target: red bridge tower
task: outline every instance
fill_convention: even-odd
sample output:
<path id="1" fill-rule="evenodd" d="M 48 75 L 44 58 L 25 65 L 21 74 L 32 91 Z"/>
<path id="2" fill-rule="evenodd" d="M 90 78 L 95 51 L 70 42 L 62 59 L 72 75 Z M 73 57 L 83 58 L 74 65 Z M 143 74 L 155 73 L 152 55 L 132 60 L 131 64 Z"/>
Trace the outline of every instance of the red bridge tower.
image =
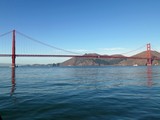
<path id="1" fill-rule="evenodd" d="M 15 30 L 13 30 L 13 34 L 12 43 L 12 67 L 15 67 L 16 66 L 15 62 L 16 56 L 15 52 L 16 48 L 15 47 Z"/>
<path id="2" fill-rule="evenodd" d="M 151 51 L 151 47 L 150 43 L 148 44 L 147 45 L 147 52 L 146 50 L 147 54 L 146 53 L 147 60 L 147 66 L 151 66 L 152 64 Z"/>

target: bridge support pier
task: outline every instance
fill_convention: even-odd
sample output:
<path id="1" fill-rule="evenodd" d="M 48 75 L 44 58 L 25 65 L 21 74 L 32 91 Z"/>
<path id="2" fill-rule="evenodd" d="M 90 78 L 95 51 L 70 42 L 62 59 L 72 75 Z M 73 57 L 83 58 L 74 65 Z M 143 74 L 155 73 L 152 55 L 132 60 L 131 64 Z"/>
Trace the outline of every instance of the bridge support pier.
<path id="1" fill-rule="evenodd" d="M 13 30 L 13 34 L 12 38 L 13 36 L 12 41 L 12 67 L 15 67 L 16 66 L 15 61 L 16 57 L 15 50 L 15 30 Z"/>
<path id="2" fill-rule="evenodd" d="M 147 66 L 151 66 L 152 64 L 151 51 L 151 47 L 150 43 L 148 44 L 147 45 L 147 52 L 146 50 L 147 54 L 146 53 L 147 60 Z"/>

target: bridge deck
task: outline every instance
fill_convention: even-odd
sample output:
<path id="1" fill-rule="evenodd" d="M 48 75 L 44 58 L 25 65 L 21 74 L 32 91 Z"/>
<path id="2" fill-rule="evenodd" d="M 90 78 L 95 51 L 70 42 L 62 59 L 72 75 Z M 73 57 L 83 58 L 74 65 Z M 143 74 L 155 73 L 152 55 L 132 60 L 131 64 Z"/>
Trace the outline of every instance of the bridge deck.
<path id="1" fill-rule="evenodd" d="M 38 54 L 17 54 L 14 56 L 19 57 L 73 57 L 88 58 L 122 58 L 126 59 L 124 58 L 131 59 L 149 59 L 146 57 L 135 57 L 121 56 L 114 56 L 110 55 L 112 56 L 106 55 L 48 55 L 40 54 L 42 55 Z M 12 57 L 12 54 L 0 54 L 0 57 Z M 160 58 L 152 58 L 155 60 L 160 60 Z"/>

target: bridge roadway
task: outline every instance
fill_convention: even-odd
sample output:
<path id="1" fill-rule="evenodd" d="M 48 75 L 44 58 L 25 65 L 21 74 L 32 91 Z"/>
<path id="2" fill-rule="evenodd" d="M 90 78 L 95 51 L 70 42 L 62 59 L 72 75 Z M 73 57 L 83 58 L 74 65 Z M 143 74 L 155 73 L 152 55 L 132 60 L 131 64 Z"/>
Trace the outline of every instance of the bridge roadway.
<path id="1" fill-rule="evenodd" d="M 17 54 L 14 56 L 19 57 L 70 57 L 85 58 L 120 58 L 135 59 L 149 59 L 146 57 L 134 57 L 130 56 L 132 57 L 123 56 L 109 55 L 48 55 L 40 54 L 42 55 L 38 54 Z M 0 54 L 0 57 L 12 57 L 12 54 Z M 160 58 L 155 57 L 151 59 L 157 60 L 160 60 Z"/>

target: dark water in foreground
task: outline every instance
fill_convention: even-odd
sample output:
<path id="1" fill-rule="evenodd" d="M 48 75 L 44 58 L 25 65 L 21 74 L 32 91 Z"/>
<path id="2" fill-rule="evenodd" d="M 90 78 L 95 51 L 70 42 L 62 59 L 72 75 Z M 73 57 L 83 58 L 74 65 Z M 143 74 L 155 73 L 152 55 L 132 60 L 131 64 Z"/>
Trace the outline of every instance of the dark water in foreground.
<path id="1" fill-rule="evenodd" d="M 155 67 L 149 68 L 145 66 L 143 67 L 59 67 L 55 68 L 49 67 L 20 67 L 16 68 L 15 73 L 15 77 L 12 73 L 12 69 L 7 67 L 0 67 L 0 113 L 3 119 L 4 120 L 156 120 L 160 120 L 160 67 Z"/>

